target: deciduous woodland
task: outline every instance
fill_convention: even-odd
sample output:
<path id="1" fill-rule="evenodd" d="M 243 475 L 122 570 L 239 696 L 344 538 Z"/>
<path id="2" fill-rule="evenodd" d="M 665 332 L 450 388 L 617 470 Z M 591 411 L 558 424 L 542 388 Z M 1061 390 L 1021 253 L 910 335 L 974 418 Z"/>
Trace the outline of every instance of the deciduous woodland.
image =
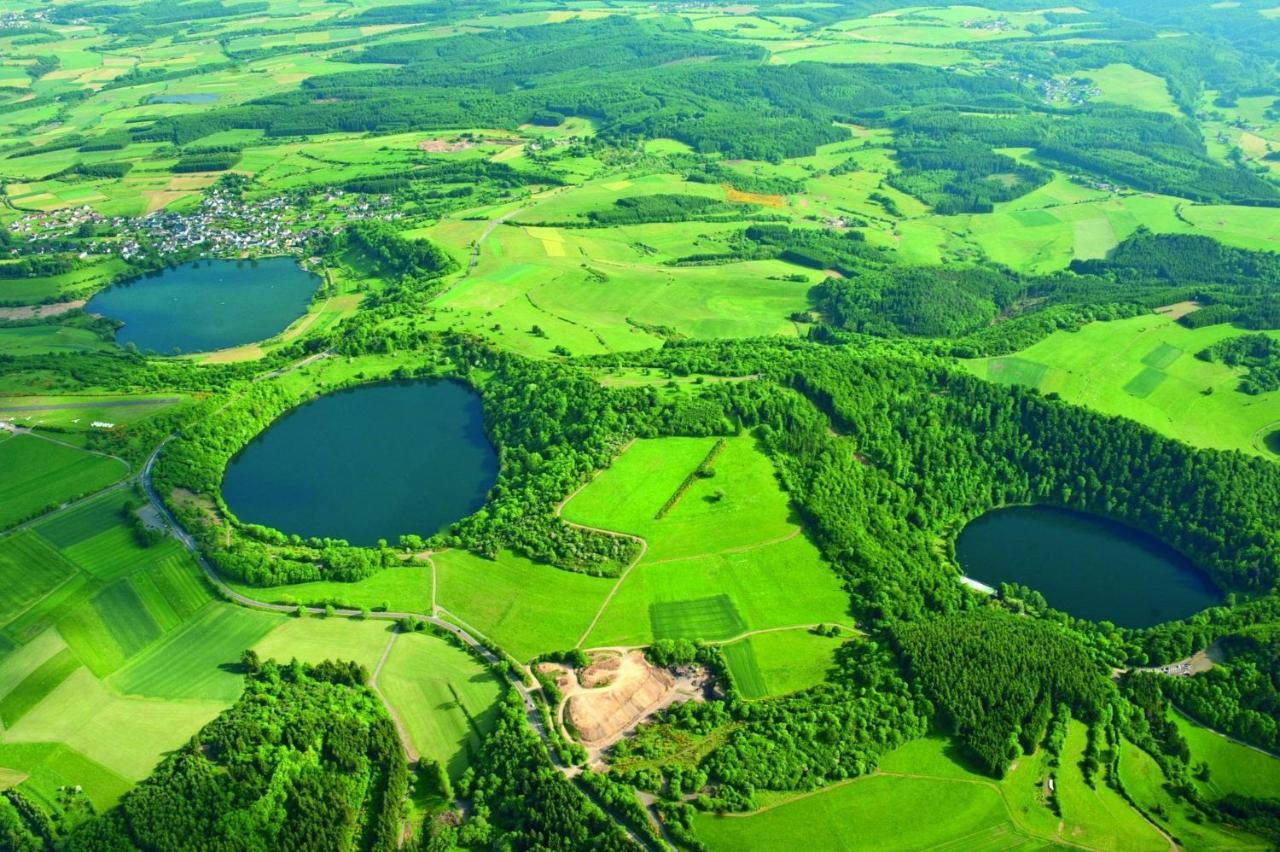
<path id="1" fill-rule="evenodd" d="M 957 846 L 1111 849 L 1269 849 L 1280 832 L 1280 16 L 1265 3 L 986 0 L 960 7 L 877 0 L 759 2 L 276 0 L 13 0 L 0 13 L 0 849 L 24 850 L 317 849 L 915 849 Z M 1143 547 L 1189 603 L 1174 618 L 1122 557 L 1065 597 L 1042 565 L 972 565 L 957 542 L 998 514 L 1056 515 L 1067 554 Z M 291 432 L 292 415 L 408 381 L 465 386 L 469 409 L 400 408 L 395 423 L 355 404 Z M 373 471 L 443 500 L 443 519 L 395 506 L 387 533 L 326 529 L 308 472 L 322 476 L 328 512 L 401 502 Z M 295 434 L 296 460 L 276 451 L 272 476 L 293 512 L 277 517 L 238 500 L 229 469 Z M 151 274 L 206 295 L 170 305 L 128 284 Z M 1001 540 L 1009 560 L 1048 542 L 1029 520 Z M 1121 589 L 1134 619 L 1079 609 Z M 240 303 L 218 276 L 260 288 Z M 133 336 L 144 322 L 167 330 L 162 343 Z"/>

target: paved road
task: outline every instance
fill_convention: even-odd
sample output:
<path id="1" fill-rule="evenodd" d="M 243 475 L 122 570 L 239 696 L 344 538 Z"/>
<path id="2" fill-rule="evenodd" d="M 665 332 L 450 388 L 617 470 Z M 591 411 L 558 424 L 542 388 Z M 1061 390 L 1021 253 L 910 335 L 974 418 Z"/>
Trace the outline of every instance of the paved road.
<path id="1" fill-rule="evenodd" d="M 175 437 L 171 434 L 148 456 L 139 477 L 148 498 L 172 533 L 190 552 L 211 583 L 230 601 L 249 608 L 281 613 L 295 613 L 299 607 L 261 601 L 248 597 L 227 584 L 203 555 L 194 539 L 176 520 L 154 489 L 152 481 L 153 467 L 162 450 Z M 530 689 L 526 687 L 517 670 L 509 673 L 509 679 L 524 704 L 528 724 L 543 743 L 552 765 L 572 781 L 579 768 L 563 764 L 544 724 Z M 490 665 L 501 662 L 499 657 L 460 626 L 433 614 L 403 611 L 368 612 L 368 618 L 396 621 L 406 618 L 423 620 L 456 636 Z M 644 848 L 651 846 L 620 821 L 610 816 L 635 843 Z M 364 616 L 361 610 L 341 608 L 334 610 L 333 615 L 348 617 Z M 606 813 L 610 813 L 589 791 L 580 786 L 580 790 L 595 802 Z M 303 607 L 306 612 L 317 615 L 326 613 L 322 607 Z"/>

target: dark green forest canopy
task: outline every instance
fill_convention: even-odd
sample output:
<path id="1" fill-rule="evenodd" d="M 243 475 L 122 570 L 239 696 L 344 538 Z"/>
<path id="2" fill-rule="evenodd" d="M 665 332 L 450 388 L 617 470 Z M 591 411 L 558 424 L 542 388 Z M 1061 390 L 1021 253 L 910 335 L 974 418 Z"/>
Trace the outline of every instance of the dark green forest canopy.
<path id="1" fill-rule="evenodd" d="M 187 746 L 166 758 L 157 770 L 107 813 L 77 828 L 64 847 L 77 850 L 189 848 L 196 837 L 203 848 L 395 848 L 401 828 L 400 804 L 407 785 L 407 768 L 398 736 L 382 702 L 364 685 L 369 674 L 356 664 L 327 662 L 316 666 L 281 665 L 268 661 L 249 676 L 244 695 L 229 709 L 199 732 Z"/>
<path id="2" fill-rule="evenodd" d="M 641 22 L 619 17 L 385 44 L 353 51 L 351 60 L 394 64 L 395 68 L 325 75 L 306 79 L 301 91 L 275 95 L 241 106 L 161 120 L 136 132 L 139 139 L 165 139 L 182 144 L 228 128 L 262 128 L 275 137 L 342 131 L 392 132 L 417 127 L 514 127 L 547 112 L 592 118 L 605 139 L 672 137 L 702 152 L 769 160 L 812 154 L 817 146 L 847 138 L 835 121 L 852 121 L 894 128 L 902 168 L 894 184 L 947 212 L 989 210 L 992 203 L 1021 195 L 1046 181 L 1046 171 L 993 152 L 993 148 L 1032 147 L 1046 160 L 1140 188 L 1198 200 L 1256 204 L 1280 204 L 1280 190 L 1248 171 L 1211 160 L 1195 128 L 1184 118 L 1100 104 L 1064 111 L 1044 105 L 1032 90 L 1005 73 L 958 72 L 915 66 L 764 65 L 762 49 L 692 31 L 675 18 Z"/>

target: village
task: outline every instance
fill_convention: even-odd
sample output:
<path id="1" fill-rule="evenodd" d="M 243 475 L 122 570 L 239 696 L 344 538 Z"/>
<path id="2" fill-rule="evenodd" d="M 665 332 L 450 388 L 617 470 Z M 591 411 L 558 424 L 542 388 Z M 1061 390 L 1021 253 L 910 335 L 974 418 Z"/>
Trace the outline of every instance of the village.
<path id="1" fill-rule="evenodd" d="M 211 256 L 238 256 L 260 254 L 300 254 L 315 238 L 340 233 L 346 223 L 376 218 L 389 222 L 403 217 L 404 213 L 390 209 L 390 197 L 369 197 L 331 188 L 308 194 L 286 194 L 246 201 L 232 187 L 213 187 L 193 213 L 158 211 L 139 217 L 105 216 L 88 205 L 26 214 L 8 225 L 11 239 L 28 244 L 30 249 L 11 248 L 10 254 L 42 254 L 40 244 L 49 244 L 49 251 L 62 250 L 65 241 L 79 237 L 80 258 L 92 255 L 116 255 L 125 261 L 198 253 Z"/>

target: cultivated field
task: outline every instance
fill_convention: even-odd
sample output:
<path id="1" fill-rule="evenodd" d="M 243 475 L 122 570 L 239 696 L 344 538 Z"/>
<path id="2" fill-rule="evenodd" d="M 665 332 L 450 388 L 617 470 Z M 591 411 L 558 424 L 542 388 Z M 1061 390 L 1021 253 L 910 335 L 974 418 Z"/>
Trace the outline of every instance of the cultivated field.
<path id="1" fill-rule="evenodd" d="M 1124 320 L 1092 323 L 1076 332 L 1059 331 L 1013 356 L 965 361 L 965 368 L 979 376 L 998 382 L 1024 384 L 1105 413 L 1129 417 L 1162 433 L 1200 447 L 1231 449 L 1271 456 L 1262 440 L 1280 421 L 1280 393 L 1272 392 L 1252 396 L 1236 391 L 1240 374 L 1224 365 L 1202 361 L 1194 354 L 1219 341 L 1244 332 L 1222 324 L 1193 330 L 1184 328 L 1165 315 L 1152 314 Z"/>
<path id="2" fill-rule="evenodd" d="M 124 477 L 129 468 L 120 460 L 81 451 L 73 447 L 25 434 L 13 435 L 0 430 L 0 468 L 5 474 L 0 480 L 0 530 L 66 501 L 101 489 Z"/>
<path id="3" fill-rule="evenodd" d="M 716 439 L 661 439 L 637 441 L 564 506 L 564 517 L 576 523 L 638 535 L 647 542 L 646 554 L 621 582 L 583 644 L 589 647 L 646 644 L 656 638 L 726 640 L 752 630 L 809 624 L 820 621 L 848 621 L 847 606 L 838 578 L 823 562 L 794 519 L 768 459 L 755 448 L 752 437 L 726 439 L 724 447 L 710 463 L 715 475 L 695 478 L 681 491 L 684 482 L 716 448 Z M 655 516 L 672 500 L 661 520 Z"/>

